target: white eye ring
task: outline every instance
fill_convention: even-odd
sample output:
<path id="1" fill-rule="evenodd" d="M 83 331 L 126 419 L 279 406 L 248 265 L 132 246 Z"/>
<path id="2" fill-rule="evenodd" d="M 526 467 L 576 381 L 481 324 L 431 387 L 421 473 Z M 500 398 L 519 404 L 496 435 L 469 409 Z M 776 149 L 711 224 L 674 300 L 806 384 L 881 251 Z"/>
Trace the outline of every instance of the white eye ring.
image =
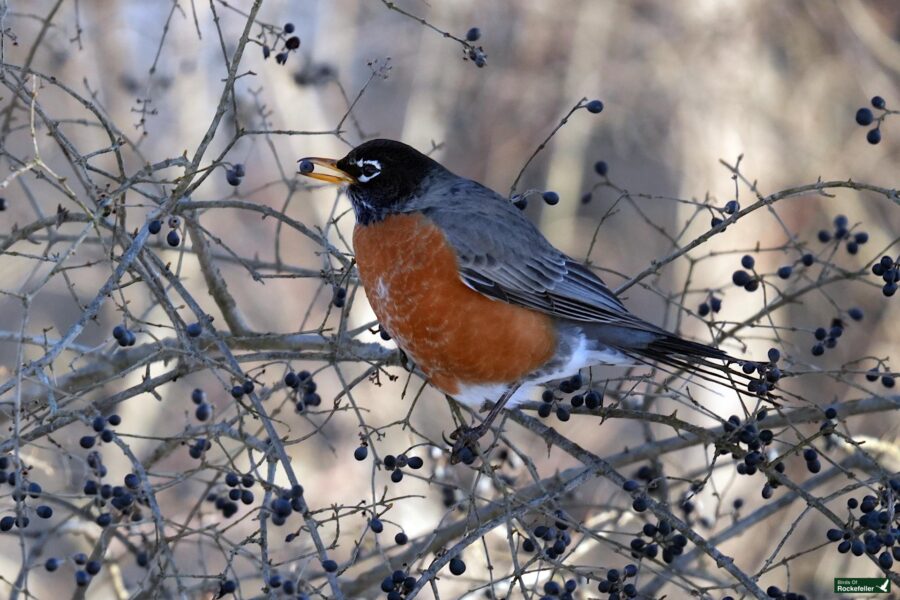
<path id="1" fill-rule="evenodd" d="M 356 166 L 361 168 L 365 166 L 370 166 L 375 168 L 376 170 L 369 175 L 361 175 L 357 178 L 359 182 L 366 183 L 378 176 L 381 172 L 381 166 L 380 161 L 368 159 L 364 160 L 360 159 L 360 160 L 355 161 Z"/>

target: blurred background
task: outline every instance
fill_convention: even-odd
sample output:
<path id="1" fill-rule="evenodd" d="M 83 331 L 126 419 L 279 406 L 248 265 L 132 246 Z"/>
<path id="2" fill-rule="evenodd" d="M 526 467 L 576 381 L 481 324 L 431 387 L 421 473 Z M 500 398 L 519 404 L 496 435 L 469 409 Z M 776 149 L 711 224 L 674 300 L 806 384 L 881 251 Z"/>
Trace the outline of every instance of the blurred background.
<path id="1" fill-rule="evenodd" d="M 613 288 L 673 250 L 671 235 L 682 245 L 708 229 L 713 212 L 697 214 L 691 200 L 719 208 L 735 197 L 735 182 L 720 160 L 736 164 L 762 195 L 818 180 L 850 179 L 895 189 L 900 171 L 900 118 L 886 120 L 880 145 L 870 145 L 852 116 L 877 93 L 894 109 L 900 104 L 900 3 L 889 0 L 695 0 L 691 2 L 592 0 L 401 1 L 396 6 L 457 37 L 478 26 L 488 65 L 481 69 L 465 59 L 462 45 L 375 0 L 265 0 L 240 66 L 235 106 L 242 127 L 288 133 L 242 137 L 224 158 L 245 165 L 247 176 L 235 189 L 218 167 L 192 197 L 194 201 L 238 199 L 271 207 L 325 233 L 335 247 L 351 253 L 349 203 L 331 189 L 311 188 L 293 175 L 297 157 L 312 155 L 341 157 L 352 145 L 373 137 L 396 138 L 428 152 L 452 170 L 505 194 L 529 157 L 581 97 L 605 102 L 601 115 L 576 111 L 525 171 L 517 190 L 555 190 L 562 202 L 550 208 L 533 195 L 525 212 L 555 244 L 573 256 L 590 258 Z M 126 171 L 194 151 L 208 129 L 226 74 L 222 46 L 230 53 L 244 26 L 248 0 L 213 1 L 221 30 L 221 45 L 209 4 L 202 2 L 141 0 L 9 1 L 4 18 L 4 61 L 55 76 L 97 105 L 140 150 L 127 152 Z M 833 198 L 811 194 L 759 211 L 700 248 L 686 288 L 690 261 L 679 259 L 624 295 L 629 308 L 646 318 L 708 343 L 713 329 L 695 311 L 711 290 L 724 299 L 718 321 L 738 323 L 763 308 L 764 299 L 729 284 L 742 254 L 758 249 L 757 270 L 765 273 L 798 260 L 800 247 L 832 257 L 814 237 L 843 213 L 871 238 L 856 256 L 839 249 L 832 260 L 849 271 L 864 268 L 897 241 L 900 224 L 896 205 L 873 194 L 840 189 Z M 357 330 L 374 319 L 359 289 L 344 320 L 330 305 L 331 284 L 319 278 L 296 278 L 290 269 L 328 270 L 329 261 L 308 238 L 244 210 L 209 209 L 199 218 L 220 251 L 256 261 L 267 277 L 256 282 L 240 264 L 224 259 L 218 264 L 253 332 Z M 777 311 L 765 325 L 784 327 L 778 344 L 797 370 L 866 370 L 876 363 L 855 360 L 897 353 L 896 310 L 873 285 L 848 284 L 809 294 Z M 353 412 L 296 416 L 287 409 L 278 426 L 298 442 L 290 447 L 311 507 L 349 506 L 381 494 L 389 475 L 351 458 L 361 430 Z M 134 452 L 143 458 L 191 422 L 190 389 L 204 386 L 221 416 L 235 409 L 223 386 L 210 373 L 197 373 L 116 407 Z M 31 335 L 62 335 L 110 273 L 108 268 L 80 269 L 75 280 L 56 277 L 36 293 L 26 328 Z M 392 366 L 396 381 L 359 382 L 352 395 L 371 428 L 404 420 L 421 381 Z M 664 427 L 576 418 L 555 428 L 602 456 L 673 433 Z M 393 424 L 377 442 L 379 454 L 403 452 L 453 429 L 447 402 L 427 388 L 409 417 L 413 430 Z M 411 494 L 385 515 L 413 537 L 431 531 L 448 515 L 439 488 L 410 477 L 389 493 Z M 792 587 L 821 598 L 834 575 L 875 576 L 874 565 L 858 562 L 849 574 L 844 556 L 833 553 L 804 555 L 792 562 Z M 38 87 L 39 100 L 85 155 L 110 143 L 102 131 L 76 122 L 92 115 L 50 85 Z M 27 189 L 14 181 L 6 190 L 5 228 L 30 222 L 67 200 L 47 185 L 29 176 Z M 28 448 L 36 468 L 58 493 L 80 489 L 85 467 L 49 443 Z M 223 328 L 191 249 L 168 249 L 162 231 L 155 247 Z M 721 470 L 724 500 L 701 495 L 697 510 L 716 526 L 737 496 L 758 503 L 760 483 Z M 862 308 L 867 318 L 821 360 L 811 358 L 812 332 L 853 306 Z M 821 406 L 865 394 L 858 383 L 825 376 L 799 378 L 793 390 Z M 201 473 L 159 492 L 169 519 L 181 523 L 204 492 L 209 477 Z M 23 255 L 3 256 L 0 274 L 6 291 L 28 291 L 48 270 Z M 756 534 L 722 545 L 747 571 L 758 569 L 774 547 L 769 536 Z M 600 481 L 580 489 L 571 509 L 585 521 L 622 499 Z M 138 286 L 124 292 L 146 331 L 166 338 L 166 316 Z M 110 330 L 122 317 L 112 301 L 76 341 L 85 348 L 109 348 Z M 292 368 L 315 370 L 325 410 L 342 389 L 338 372 L 325 362 L 294 360 Z M 18 111 L 3 143 L 5 153 L 25 158 L 34 154 L 25 111 Z M 184 571 L 216 576 L 225 564 L 222 554 L 183 545 Z M 823 522 L 812 516 L 800 521 L 782 554 L 789 555 L 822 542 Z M 261 50 L 290 21 L 302 45 L 281 66 Z M 728 342 L 728 351 L 761 358 L 774 342 L 771 327 L 746 329 L 742 344 Z M 856 419 L 853 433 L 894 441 L 900 420 L 882 415 Z M 703 467 L 707 454 L 697 447 L 661 460 L 674 477 Z M 343 520 L 336 557 L 346 562 L 367 519 L 359 514 Z M 600 543 L 578 558 L 581 565 L 619 567 L 631 559 Z M 446 583 L 451 598 L 487 575 L 483 549 L 471 548 L 467 583 Z M 145 371 L 138 369 L 80 395 L 87 403 L 139 382 Z M 304 577 L 307 558 L 288 544 L 272 553 L 283 572 Z M 153 466 L 166 482 L 194 464 L 182 447 Z M 576 462 L 538 444 L 533 459 L 545 477 Z M 69 577 L 42 574 L 29 582 L 39 599 L 71 589 Z M 24 312 L 16 297 L 0 298 L 0 328 L 18 332 Z M 64 154 L 38 129 L 41 157 L 60 174 L 71 175 Z M 452 469 L 427 462 L 462 493 L 478 491 L 467 469 Z M 204 164 L 224 150 L 233 133 L 235 113 L 229 110 Z M 13 580 L 23 557 L 19 547 L 0 550 L 0 575 Z M 736 401 L 699 390 L 698 397 L 722 417 L 739 411 Z M 765 523 L 766 531 L 786 531 L 804 508 L 793 505 Z M 593 171 L 599 160 L 608 162 L 610 182 L 637 195 L 627 203 Z M 57 554 L 85 551 L 86 537 L 59 534 Z M 132 194 L 129 228 L 140 227 L 151 204 Z M 489 539 L 495 562 L 509 564 L 505 531 Z M 105 257 L 100 244 L 86 244 L 72 260 L 80 264 Z M 88 597 L 116 597 L 112 578 L 98 577 Z M 17 345 L 6 339 L 0 350 L 7 377 L 15 368 Z M 108 452 L 111 480 L 128 471 L 127 459 Z M 132 592 L 144 577 L 131 560 L 121 563 Z M 248 457 L 224 442 L 234 456 L 218 466 L 246 469 Z M 274 361 L 260 378 L 277 383 L 288 361 Z M 227 535 L 238 540 L 258 527 L 249 517 Z M 340 374 L 349 381 L 364 373 L 366 364 L 346 363 Z M 65 354 L 56 365 L 60 375 L 85 361 Z M 84 433 L 78 424 L 59 433 L 63 447 Z M 743 207 L 755 201 L 754 193 L 741 184 L 738 199 Z M 715 422 L 700 413 L 679 415 L 707 426 Z M 684 314 L 665 300 L 683 292 Z M 631 532 L 640 526 L 625 520 L 609 528 Z M 662 401 L 653 410 L 669 414 L 679 404 Z M 528 445 L 529 434 L 512 428 L 512 438 Z M 379 336 L 362 330 L 358 340 L 377 343 Z M 247 578 L 244 594 L 251 597 L 260 587 Z M 29 346 L 25 359 L 39 357 L 44 349 Z M 254 568 L 237 560 L 235 570 L 252 574 Z M 204 504 L 207 525 L 218 516 Z M 373 551 L 371 532 L 360 544 Z"/>

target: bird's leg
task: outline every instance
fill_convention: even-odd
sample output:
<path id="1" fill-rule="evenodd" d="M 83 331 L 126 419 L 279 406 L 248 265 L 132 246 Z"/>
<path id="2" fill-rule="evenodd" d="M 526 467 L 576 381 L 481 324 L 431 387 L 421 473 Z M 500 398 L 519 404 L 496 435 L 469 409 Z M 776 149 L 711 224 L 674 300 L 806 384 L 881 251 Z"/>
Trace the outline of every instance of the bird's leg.
<path id="1" fill-rule="evenodd" d="M 520 386 L 520 384 L 516 383 L 507 388 L 498 400 L 491 408 L 489 412 L 479 425 L 472 427 L 461 426 L 449 436 L 454 440 L 450 458 L 452 465 L 461 461 L 470 464 L 474 459 L 478 440 L 488 431 L 491 425 Z"/>

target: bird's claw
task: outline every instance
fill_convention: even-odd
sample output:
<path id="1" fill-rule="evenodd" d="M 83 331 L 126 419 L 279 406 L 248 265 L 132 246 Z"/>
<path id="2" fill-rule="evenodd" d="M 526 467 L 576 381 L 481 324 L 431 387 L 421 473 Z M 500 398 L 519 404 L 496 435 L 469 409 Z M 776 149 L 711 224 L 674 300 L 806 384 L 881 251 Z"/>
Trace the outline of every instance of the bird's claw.
<path id="1" fill-rule="evenodd" d="M 461 462 L 465 464 L 472 464 L 478 452 L 478 441 L 484 433 L 481 427 L 476 427 L 472 428 L 462 425 L 450 434 L 450 440 L 444 439 L 451 446 L 450 461 L 452 465 Z"/>

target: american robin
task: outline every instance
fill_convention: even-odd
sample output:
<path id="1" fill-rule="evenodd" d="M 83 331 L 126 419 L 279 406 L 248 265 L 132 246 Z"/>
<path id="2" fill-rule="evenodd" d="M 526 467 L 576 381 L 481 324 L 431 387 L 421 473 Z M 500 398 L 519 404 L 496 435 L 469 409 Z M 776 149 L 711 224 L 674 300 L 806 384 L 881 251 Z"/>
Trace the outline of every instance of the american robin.
<path id="1" fill-rule="evenodd" d="M 529 388 L 578 373 L 582 367 L 656 362 L 734 387 L 736 379 L 753 379 L 744 372 L 728 368 L 735 360 L 719 349 L 681 338 L 631 314 L 608 286 L 589 268 L 555 248 L 510 200 L 475 182 L 456 175 L 431 158 L 398 141 L 379 139 L 363 143 L 339 160 L 311 157 L 299 160 L 299 173 L 321 181 L 346 185 L 356 218 L 353 241 L 358 271 L 368 299 L 380 323 L 437 388 L 458 401 L 476 407 L 489 400 L 496 403 L 473 436 L 477 439 L 503 407 L 511 408 L 526 398 Z"/>

